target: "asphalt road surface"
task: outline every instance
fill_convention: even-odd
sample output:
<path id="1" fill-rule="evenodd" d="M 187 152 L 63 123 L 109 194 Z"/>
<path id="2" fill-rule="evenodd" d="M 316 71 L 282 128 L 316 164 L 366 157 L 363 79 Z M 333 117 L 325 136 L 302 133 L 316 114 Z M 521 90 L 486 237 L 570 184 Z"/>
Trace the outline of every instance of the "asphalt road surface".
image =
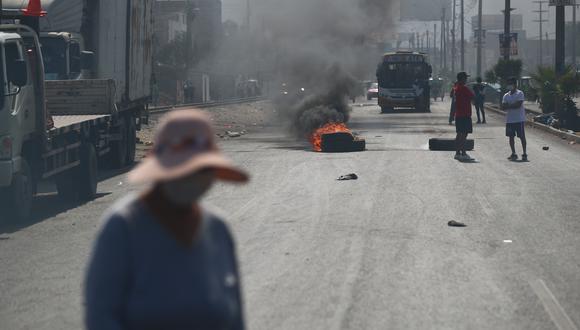
<path id="1" fill-rule="evenodd" d="M 243 280 L 248 329 L 579 329 L 580 321 L 580 148 L 545 133 L 528 129 L 530 163 L 506 161 L 509 152 L 501 116 L 489 114 L 488 125 L 475 127 L 476 150 L 470 154 L 479 160 L 473 164 L 454 161 L 452 152 L 433 152 L 426 150 L 429 137 L 452 137 L 455 129 L 447 124 L 447 103 L 435 103 L 431 114 L 404 113 L 380 114 L 376 106 L 356 107 L 350 127 L 367 140 L 367 152 L 345 154 L 312 153 L 305 142 L 287 137 L 281 127 L 273 127 L 221 143 L 226 153 L 254 176 L 248 186 L 217 185 L 205 201 L 229 214 L 229 222 L 236 236 Z M 123 173 L 107 173 L 99 187 L 99 198 L 84 205 L 62 205 L 52 193 L 37 199 L 34 219 L 27 223 L 0 225 L 0 329 L 80 329 L 82 317 L 81 283 L 87 258 L 100 224 L 98 217 L 115 200 L 139 188 L 126 185 Z M 355 181 L 335 181 L 338 176 L 355 172 L 360 178 Z M 467 223 L 465 229 L 446 226 L 450 219 Z"/>

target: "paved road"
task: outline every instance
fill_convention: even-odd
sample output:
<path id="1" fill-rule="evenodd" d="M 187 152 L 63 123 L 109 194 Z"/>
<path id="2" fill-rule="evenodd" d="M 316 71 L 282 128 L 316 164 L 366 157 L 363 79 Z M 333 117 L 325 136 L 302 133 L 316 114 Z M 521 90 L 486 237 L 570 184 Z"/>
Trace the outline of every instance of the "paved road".
<path id="1" fill-rule="evenodd" d="M 529 131 L 529 163 L 507 162 L 508 152 L 500 116 L 489 114 L 489 125 L 476 127 L 476 163 L 458 163 L 449 152 L 428 152 L 428 137 L 453 136 L 453 128 L 447 125 L 447 104 L 436 103 L 432 114 L 378 114 L 378 107 L 356 107 L 351 127 L 368 140 L 368 152 L 345 154 L 318 154 L 309 151 L 305 142 L 287 138 L 276 128 L 222 143 L 227 154 L 253 174 L 253 182 L 245 187 L 217 186 L 206 201 L 228 212 L 237 239 L 242 270 L 247 317 L 250 329 L 564 329 L 577 329 L 580 325 L 580 148 L 540 132 Z M 0 329 L 79 329 L 81 317 L 80 291 L 86 259 L 99 225 L 97 218 L 114 200 L 134 190 L 113 173 L 100 184 L 101 197 L 83 206 L 61 206 L 52 195 L 44 196 L 37 205 L 37 217 L 30 223 L 0 227 Z M 359 181 L 334 181 L 338 176 L 353 172 L 359 175 Z M 467 228 L 448 228 L 449 219 L 467 222 Z"/>

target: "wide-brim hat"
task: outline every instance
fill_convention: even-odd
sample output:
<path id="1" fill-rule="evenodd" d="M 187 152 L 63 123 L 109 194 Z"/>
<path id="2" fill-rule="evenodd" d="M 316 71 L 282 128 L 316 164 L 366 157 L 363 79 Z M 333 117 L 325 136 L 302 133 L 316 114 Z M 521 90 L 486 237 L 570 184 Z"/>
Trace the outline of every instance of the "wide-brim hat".
<path id="1" fill-rule="evenodd" d="M 249 177 L 243 170 L 239 169 L 219 151 L 214 139 L 214 135 L 209 118 L 203 113 L 197 110 L 177 110 L 169 113 L 162 118 L 154 139 L 154 147 L 148 156 L 134 169 L 128 175 L 129 181 L 133 183 L 160 183 L 175 180 L 195 173 L 205 169 L 213 170 L 217 179 L 226 181 L 242 183 L 248 181 Z"/>

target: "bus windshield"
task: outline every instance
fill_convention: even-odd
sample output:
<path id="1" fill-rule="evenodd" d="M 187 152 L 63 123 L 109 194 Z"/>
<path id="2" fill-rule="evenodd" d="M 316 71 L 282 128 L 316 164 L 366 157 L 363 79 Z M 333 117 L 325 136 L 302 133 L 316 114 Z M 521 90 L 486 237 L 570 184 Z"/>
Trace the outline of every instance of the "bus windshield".
<path id="1" fill-rule="evenodd" d="M 429 76 L 425 63 L 381 63 L 377 72 L 377 76 L 380 86 L 384 88 L 409 88 L 419 80 L 426 80 Z"/>

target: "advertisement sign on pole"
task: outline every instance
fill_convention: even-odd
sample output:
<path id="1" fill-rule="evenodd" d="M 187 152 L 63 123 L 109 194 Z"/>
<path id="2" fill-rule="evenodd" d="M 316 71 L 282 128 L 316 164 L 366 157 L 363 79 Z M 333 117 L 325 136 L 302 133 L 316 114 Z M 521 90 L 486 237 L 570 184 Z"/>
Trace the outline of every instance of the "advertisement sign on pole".
<path id="1" fill-rule="evenodd" d="M 502 34 L 499 35 L 500 49 L 500 54 L 501 56 L 505 56 L 508 51 L 510 56 L 517 56 L 518 54 L 518 34 L 516 33 L 511 33 L 506 36 L 506 35 L 502 33 Z"/>

